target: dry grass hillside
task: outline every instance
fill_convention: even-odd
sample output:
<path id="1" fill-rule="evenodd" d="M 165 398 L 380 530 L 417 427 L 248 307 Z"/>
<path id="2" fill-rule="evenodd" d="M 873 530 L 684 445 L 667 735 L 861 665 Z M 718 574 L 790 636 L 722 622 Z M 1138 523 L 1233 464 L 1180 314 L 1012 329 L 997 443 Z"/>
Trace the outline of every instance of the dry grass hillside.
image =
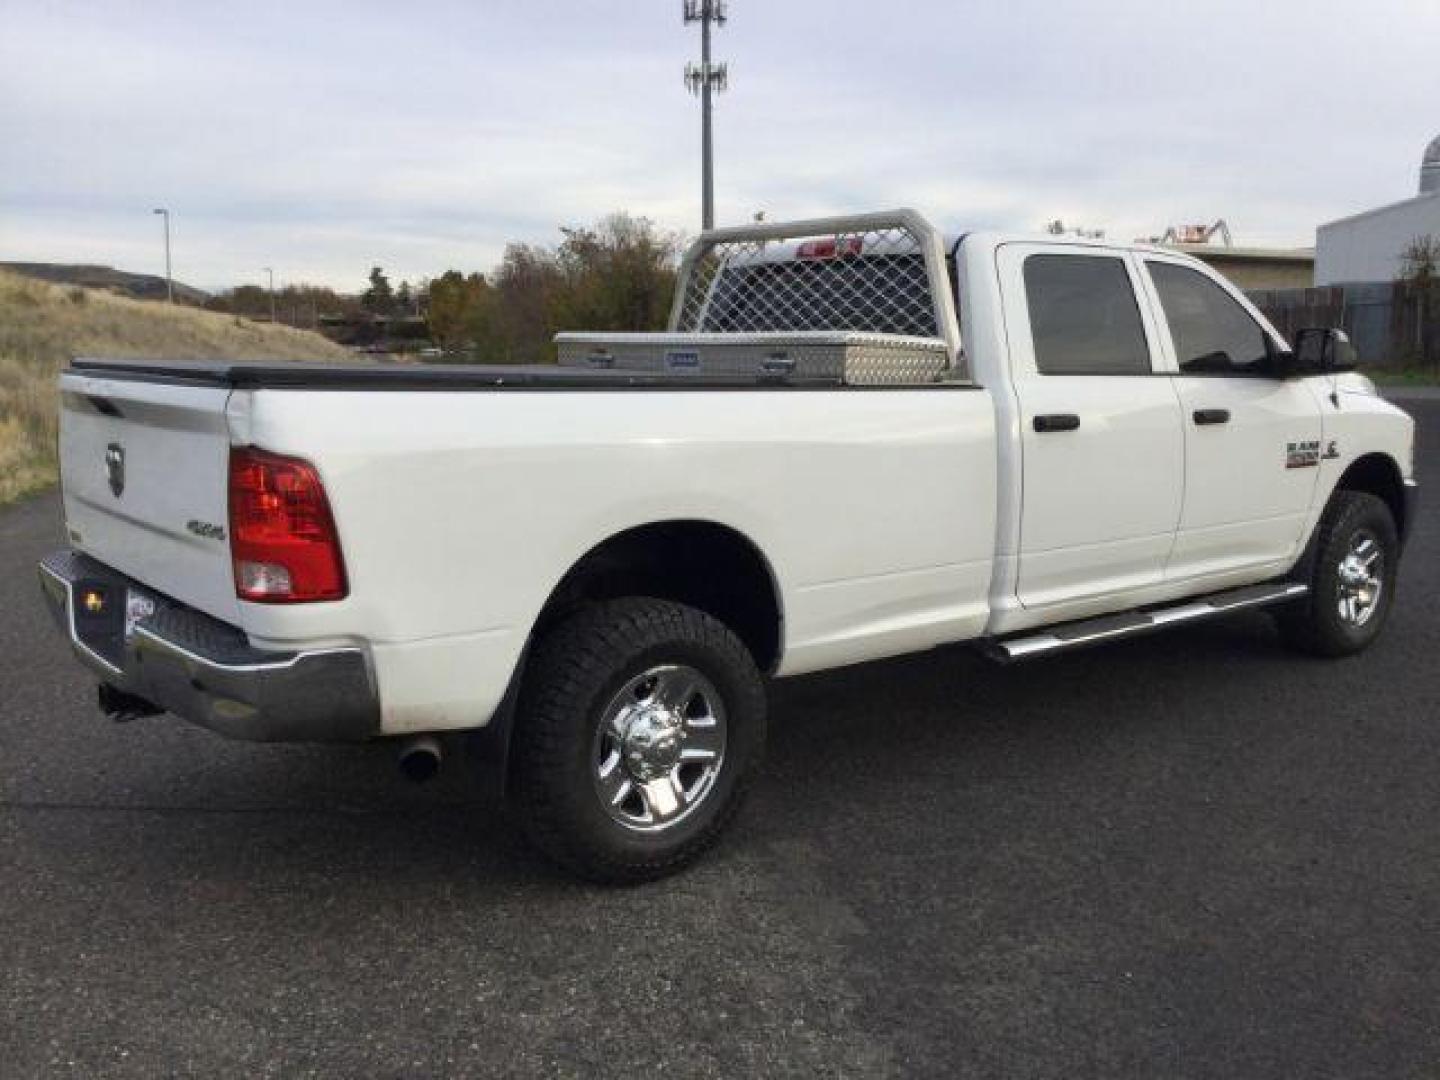
<path id="1" fill-rule="evenodd" d="M 56 476 L 57 374 L 74 355 L 161 359 L 242 358 L 339 360 L 347 358 L 346 350 L 311 332 L 235 319 L 228 315 L 123 298 L 95 290 L 56 286 L 0 271 L 0 504 L 53 482 Z"/>

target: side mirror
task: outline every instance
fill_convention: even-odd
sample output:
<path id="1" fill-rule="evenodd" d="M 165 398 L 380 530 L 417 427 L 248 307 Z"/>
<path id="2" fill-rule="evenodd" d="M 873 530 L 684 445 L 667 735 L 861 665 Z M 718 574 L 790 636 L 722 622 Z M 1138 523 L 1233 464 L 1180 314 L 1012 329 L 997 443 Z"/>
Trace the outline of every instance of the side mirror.
<path id="1" fill-rule="evenodd" d="M 1297 331 L 1294 337 L 1294 350 L 1284 367 L 1288 375 L 1306 375 L 1329 374 L 1352 370 L 1356 367 L 1357 353 L 1346 332 L 1337 328 L 1305 328 Z"/>

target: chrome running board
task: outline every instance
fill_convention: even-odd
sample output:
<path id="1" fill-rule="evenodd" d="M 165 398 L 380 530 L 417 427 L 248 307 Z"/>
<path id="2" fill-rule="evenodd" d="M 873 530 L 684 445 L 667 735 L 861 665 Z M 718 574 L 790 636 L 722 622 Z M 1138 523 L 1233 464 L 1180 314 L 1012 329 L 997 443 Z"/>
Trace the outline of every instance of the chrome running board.
<path id="1" fill-rule="evenodd" d="M 984 650 L 993 659 L 1010 662 L 1068 650 L 1228 614 L 1240 610 L 1295 600 L 1308 593 L 1308 586 L 1296 582 L 1282 581 L 1238 588 L 1187 600 L 1174 606 L 1156 607 L 1061 624 L 1042 631 L 988 642 Z"/>

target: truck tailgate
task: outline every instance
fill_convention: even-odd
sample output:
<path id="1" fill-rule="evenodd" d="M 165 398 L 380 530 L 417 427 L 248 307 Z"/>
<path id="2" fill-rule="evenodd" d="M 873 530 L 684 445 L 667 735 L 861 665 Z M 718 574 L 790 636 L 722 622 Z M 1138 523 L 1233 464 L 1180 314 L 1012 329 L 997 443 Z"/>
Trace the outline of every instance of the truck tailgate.
<path id="1" fill-rule="evenodd" d="M 239 621 L 228 538 L 228 473 L 229 439 L 225 411 L 230 387 L 95 376 L 67 372 L 61 376 L 60 457 L 64 507 L 71 543 L 81 551 L 164 594 L 228 622 Z"/>

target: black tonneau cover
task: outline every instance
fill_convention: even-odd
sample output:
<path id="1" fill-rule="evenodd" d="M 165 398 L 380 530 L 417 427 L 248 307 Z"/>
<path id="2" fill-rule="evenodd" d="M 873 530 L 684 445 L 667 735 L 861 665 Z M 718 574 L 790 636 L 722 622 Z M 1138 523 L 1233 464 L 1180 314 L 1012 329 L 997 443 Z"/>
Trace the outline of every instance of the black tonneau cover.
<path id="1" fill-rule="evenodd" d="M 427 364 L 335 363 L 312 361 L 158 361 L 75 358 L 69 369 L 79 375 L 250 389 L 344 390 L 351 389 L 436 390 L 717 389 L 752 389 L 762 387 L 843 388 L 839 378 L 797 378 L 790 376 L 732 376 L 677 373 L 650 373 L 563 368 L 547 364 L 519 366 Z"/>

